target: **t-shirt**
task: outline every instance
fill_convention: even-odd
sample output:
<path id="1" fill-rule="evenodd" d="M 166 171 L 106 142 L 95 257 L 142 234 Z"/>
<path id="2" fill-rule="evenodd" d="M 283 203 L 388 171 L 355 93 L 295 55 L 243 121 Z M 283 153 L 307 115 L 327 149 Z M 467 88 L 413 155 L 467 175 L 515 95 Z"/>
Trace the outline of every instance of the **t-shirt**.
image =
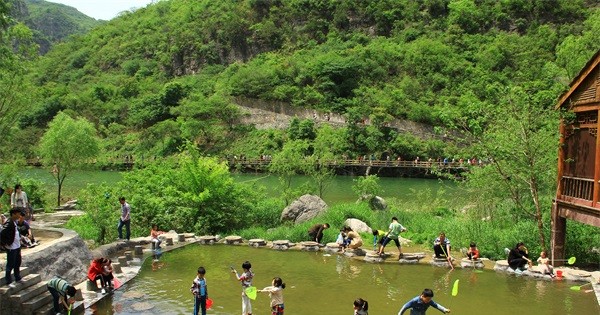
<path id="1" fill-rule="evenodd" d="M 400 223 L 396 222 L 392 222 L 389 227 L 389 233 L 388 238 L 393 239 L 398 239 L 399 235 L 404 228 Z"/>
<path id="2" fill-rule="evenodd" d="M 206 279 L 202 278 L 196 277 L 193 281 L 192 287 L 190 289 L 195 295 L 202 296 L 207 296 L 207 284 Z"/>
<path id="3" fill-rule="evenodd" d="M 252 286 L 252 281 L 254 274 L 250 271 L 246 271 L 248 272 L 245 272 L 240 275 L 240 279 L 241 283 L 244 288 Z"/>
<path id="4" fill-rule="evenodd" d="M 48 281 L 47 286 L 47 287 L 55 289 L 61 296 L 66 297 L 67 294 L 66 291 L 69 286 L 71 286 L 67 281 L 63 279 L 58 277 L 55 277 Z"/>

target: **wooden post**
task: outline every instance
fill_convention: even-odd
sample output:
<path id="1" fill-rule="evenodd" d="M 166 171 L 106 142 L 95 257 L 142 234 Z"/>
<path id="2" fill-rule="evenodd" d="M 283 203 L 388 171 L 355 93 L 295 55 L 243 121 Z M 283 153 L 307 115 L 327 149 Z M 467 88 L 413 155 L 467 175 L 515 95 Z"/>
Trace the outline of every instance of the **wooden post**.
<path id="1" fill-rule="evenodd" d="M 561 217 L 559 211 L 559 205 L 555 202 L 552 207 L 551 222 L 552 227 L 551 244 L 551 249 L 552 253 L 551 260 L 552 260 L 551 264 L 554 266 L 562 265 L 565 263 L 561 260 L 565 258 L 565 253 L 566 231 L 566 218 Z"/>
<path id="2" fill-rule="evenodd" d="M 562 181 L 562 177 L 564 172 L 564 166 L 565 156 L 564 149 L 566 132 L 566 128 L 563 120 L 561 119 L 559 130 L 560 135 L 559 142 L 558 159 L 557 182 L 557 187 L 556 196 L 557 200 L 563 193 Z"/>
<path id="3" fill-rule="evenodd" d="M 598 136 L 597 131 L 600 130 L 600 119 L 597 119 L 597 123 L 596 128 L 597 128 L 596 135 L 595 161 L 594 181 L 593 190 L 593 195 L 592 206 L 595 207 L 599 199 L 600 191 L 600 187 L 599 183 L 600 179 L 600 136 Z M 596 113 L 598 114 L 597 118 L 600 118 L 600 110 Z"/>

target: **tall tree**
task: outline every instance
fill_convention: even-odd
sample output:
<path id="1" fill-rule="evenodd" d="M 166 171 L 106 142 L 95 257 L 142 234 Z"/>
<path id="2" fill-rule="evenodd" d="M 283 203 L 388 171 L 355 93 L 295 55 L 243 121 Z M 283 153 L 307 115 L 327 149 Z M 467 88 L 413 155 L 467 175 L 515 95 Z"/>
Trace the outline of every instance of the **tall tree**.
<path id="1" fill-rule="evenodd" d="M 60 111 L 49 124 L 49 127 L 40 140 L 40 153 L 45 165 L 52 165 L 52 173 L 57 183 L 58 189 L 57 206 L 60 205 L 62 187 L 65 179 L 74 169 L 88 163 L 98 155 L 99 151 L 99 140 L 96 135 L 96 131 L 93 125 L 84 118 L 74 119 Z"/>
<path id="2" fill-rule="evenodd" d="M 497 204 L 501 204 L 510 199 L 511 205 L 513 219 L 533 219 L 537 223 L 540 248 L 546 248 L 546 238 L 544 232 L 544 213 L 548 214 L 550 204 L 544 205 L 540 197 L 550 195 L 555 184 L 556 172 L 556 153 L 558 146 L 558 113 L 551 108 L 546 108 L 548 103 L 553 103 L 542 93 L 538 94 L 520 87 L 513 87 L 506 90 L 500 104 L 488 107 L 484 132 L 476 137 L 477 141 L 475 148 L 479 158 L 489 158 L 489 162 L 484 167 L 475 169 L 468 175 L 468 183 L 477 190 L 485 203 L 485 208 L 491 210 Z M 487 215 L 494 215 L 492 211 Z"/>

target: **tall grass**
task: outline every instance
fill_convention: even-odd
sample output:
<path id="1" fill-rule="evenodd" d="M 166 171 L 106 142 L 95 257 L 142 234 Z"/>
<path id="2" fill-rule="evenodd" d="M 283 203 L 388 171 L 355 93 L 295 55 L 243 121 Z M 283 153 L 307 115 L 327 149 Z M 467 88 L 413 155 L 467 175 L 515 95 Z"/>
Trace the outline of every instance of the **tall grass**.
<path id="1" fill-rule="evenodd" d="M 512 217 L 508 216 L 504 205 L 498 205 L 493 218 L 482 218 L 478 214 L 483 212 L 464 202 L 442 198 L 439 194 L 433 197 L 430 192 L 416 192 L 409 202 L 392 199 L 388 200 L 388 209 L 384 211 L 375 211 L 370 209 L 367 203 L 338 204 L 330 208 L 322 215 L 309 221 L 298 224 L 284 223 L 274 228 L 254 227 L 233 232 L 247 239 L 258 238 L 273 240 L 285 239 L 295 242 L 308 240 L 308 228 L 317 223 L 329 223 L 332 227 L 325 231 L 323 242 L 334 242 L 346 219 L 351 218 L 359 219 L 372 228 L 386 230 L 394 216 L 409 230 L 401 235 L 416 244 L 422 244 L 425 248 L 432 247 L 434 240 L 441 231 L 445 232 L 451 243 L 454 256 L 460 257 L 459 248 L 468 247 L 470 242 L 476 242 L 482 256 L 495 260 L 506 259 L 504 248 L 514 248 L 516 243 L 522 241 L 528 246 L 532 258 L 537 258 L 542 249 L 539 245 L 538 229 L 535 221 L 523 219 L 515 222 Z M 579 262 L 598 263 L 598 254 L 591 252 L 591 247 L 600 245 L 600 235 L 594 227 L 570 223 L 567 238 L 567 256 L 576 256 Z M 365 244 L 369 244 L 373 236 L 365 232 L 362 236 Z M 547 222 L 546 239 L 550 239 L 549 222 Z"/>

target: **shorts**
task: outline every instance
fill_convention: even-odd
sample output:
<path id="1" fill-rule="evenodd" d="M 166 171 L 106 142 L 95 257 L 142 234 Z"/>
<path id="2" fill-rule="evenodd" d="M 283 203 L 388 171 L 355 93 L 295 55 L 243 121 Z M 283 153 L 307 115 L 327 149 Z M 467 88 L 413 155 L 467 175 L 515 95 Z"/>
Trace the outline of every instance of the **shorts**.
<path id="1" fill-rule="evenodd" d="M 383 242 L 382 245 L 384 248 L 392 239 L 388 237 L 385 237 Z M 400 239 L 393 239 L 393 240 L 395 243 L 397 247 L 401 247 L 399 240 Z"/>
<path id="2" fill-rule="evenodd" d="M 284 313 L 284 304 L 278 304 L 271 307 L 272 315 L 283 315 Z"/>

